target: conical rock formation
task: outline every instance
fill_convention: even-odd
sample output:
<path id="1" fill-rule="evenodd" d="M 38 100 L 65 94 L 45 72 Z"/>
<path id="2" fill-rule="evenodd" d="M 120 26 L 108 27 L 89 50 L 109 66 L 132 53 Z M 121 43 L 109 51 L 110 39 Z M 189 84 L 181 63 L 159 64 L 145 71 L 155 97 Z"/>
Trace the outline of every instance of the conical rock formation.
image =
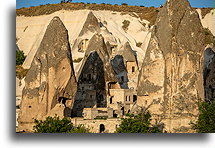
<path id="1" fill-rule="evenodd" d="M 34 58 L 30 68 L 26 76 L 25 83 L 26 83 L 25 87 L 23 91 L 23 95 L 21 105 L 21 110 L 20 115 L 18 120 L 20 130 L 32 130 L 33 119 L 43 119 L 48 116 L 53 116 L 56 114 L 61 117 L 67 116 L 71 116 L 71 109 L 73 106 L 74 97 L 76 93 L 77 87 L 76 80 L 74 74 L 71 51 L 68 40 L 68 34 L 66 29 L 64 25 L 61 21 L 59 17 L 54 17 L 48 26 L 42 41 L 38 50 Z"/>
<path id="2" fill-rule="evenodd" d="M 91 52 L 96 51 L 101 59 L 103 63 L 104 67 L 105 75 L 105 81 L 110 81 L 117 82 L 117 80 L 115 76 L 115 74 L 111 65 L 109 52 L 104 40 L 103 36 L 99 34 L 96 34 L 90 39 L 88 47 L 86 51 L 85 56 L 87 57 L 89 56 Z"/>
<path id="3" fill-rule="evenodd" d="M 168 0 L 165 5 L 160 11 L 157 18 L 145 57 L 139 77 L 138 92 L 139 105 L 149 107 L 155 118 L 162 119 L 168 132 L 189 132 L 190 126 L 189 127 L 190 120 L 194 119 L 198 114 L 198 101 L 204 98 L 203 79 L 203 61 L 204 37 L 203 28 L 199 19 L 197 12 L 192 8 L 187 0 Z"/>
<path id="4" fill-rule="evenodd" d="M 80 33 L 79 36 L 81 36 L 88 32 L 88 31 L 93 32 L 99 32 L 100 28 L 99 26 L 98 19 L 94 16 L 95 15 L 91 12 L 90 11 L 85 22 L 83 28 Z"/>

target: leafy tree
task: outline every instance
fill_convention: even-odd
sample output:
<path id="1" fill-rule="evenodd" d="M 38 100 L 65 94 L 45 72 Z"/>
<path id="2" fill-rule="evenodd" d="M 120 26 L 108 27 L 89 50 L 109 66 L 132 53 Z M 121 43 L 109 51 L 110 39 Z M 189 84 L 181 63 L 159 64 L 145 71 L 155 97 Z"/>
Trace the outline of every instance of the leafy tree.
<path id="1" fill-rule="evenodd" d="M 151 118 L 151 114 L 148 112 L 143 112 L 137 115 L 129 114 L 128 113 L 127 118 L 122 119 L 122 121 L 120 125 L 116 130 L 117 133 L 162 133 L 162 132 L 157 125 L 151 126 L 151 122 L 150 124 Z"/>
<path id="2" fill-rule="evenodd" d="M 199 109 L 200 113 L 196 122 L 195 123 L 191 123 L 194 130 L 195 130 L 199 133 L 215 133 L 215 101 L 210 101 L 212 102 L 203 102 L 199 105 Z"/>
<path id="3" fill-rule="evenodd" d="M 66 118 L 60 119 L 60 118 L 56 116 L 54 117 L 49 117 L 51 116 L 47 117 L 45 121 L 39 120 L 34 119 L 35 126 L 33 128 L 35 133 L 89 133 L 89 130 L 82 125 L 77 126 L 79 127 L 74 127 L 70 119 L 71 118 Z"/>
<path id="4" fill-rule="evenodd" d="M 26 57 L 24 54 L 24 52 L 19 50 L 16 50 L 16 65 L 22 65 Z"/>

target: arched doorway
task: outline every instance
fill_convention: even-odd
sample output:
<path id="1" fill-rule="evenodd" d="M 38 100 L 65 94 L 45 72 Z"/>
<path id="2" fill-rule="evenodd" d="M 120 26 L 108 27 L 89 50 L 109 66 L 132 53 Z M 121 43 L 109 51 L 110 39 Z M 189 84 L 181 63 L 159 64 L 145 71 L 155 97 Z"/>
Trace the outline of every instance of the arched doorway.
<path id="1" fill-rule="evenodd" d="M 104 133 L 105 129 L 105 128 L 104 124 L 100 124 L 100 133 Z"/>

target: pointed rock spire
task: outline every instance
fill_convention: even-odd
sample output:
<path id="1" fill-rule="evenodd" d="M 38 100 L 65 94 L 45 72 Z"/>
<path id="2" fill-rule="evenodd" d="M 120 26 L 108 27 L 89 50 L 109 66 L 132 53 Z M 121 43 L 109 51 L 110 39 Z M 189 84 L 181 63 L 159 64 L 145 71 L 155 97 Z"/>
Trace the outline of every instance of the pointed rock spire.
<path id="1" fill-rule="evenodd" d="M 118 53 L 119 54 L 123 56 L 125 62 L 135 62 L 136 60 L 136 56 L 135 58 L 134 52 L 131 47 L 129 43 L 130 42 L 126 42 L 122 48 Z"/>
<path id="2" fill-rule="evenodd" d="M 85 56 L 87 57 L 89 56 L 91 52 L 96 51 L 103 62 L 105 74 L 105 79 L 106 81 L 110 81 L 117 82 L 117 80 L 115 76 L 115 74 L 111 65 L 110 60 L 110 56 L 106 45 L 104 39 L 102 35 L 96 34 L 90 39 L 88 47 L 86 51 Z"/>
<path id="3" fill-rule="evenodd" d="M 197 12 L 192 8 L 187 0 L 168 0 L 165 5 L 160 11 L 153 29 L 152 36 L 148 46 L 139 77 L 138 90 L 137 92 L 140 100 L 149 102 L 147 104 L 152 104 L 150 108 L 152 108 L 152 113 L 163 118 L 163 122 L 165 122 L 167 131 L 172 132 L 178 132 L 185 129 L 187 130 L 182 132 L 190 132 L 191 130 L 189 123 L 192 120 L 198 115 L 198 100 L 204 98 L 203 81 L 203 61 L 204 39 L 203 27 L 202 26 Z"/>
<path id="4" fill-rule="evenodd" d="M 52 116 L 56 114 L 61 117 L 70 116 L 73 104 L 73 100 L 76 92 L 77 86 L 73 68 L 72 57 L 68 39 L 68 34 L 66 29 L 59 17 L 54 17 L 48 26 L 44 36 L 36 54 L 34 58 L 30 68 L 26 76 L 25 83 L 26 83 L 25 87 L 23 91 L 23 96 L 21 106 L 21 110 L 20 115 L 18 120 L 20 129 L 25 130 L 32 130 L 33 120 L 32 118 L 37 119 L 43 119 L 48 116 Z"/>
<path id="5" fill-rule="evenodd" d="M 99 25 L 98 20 L 92 12 L 93 11 L 90 11 L 84 24 L 83 28 L 80 33 L 79 36 L 81 36 L 85 34 L 85 33 L 89 31 L 92 32 L 98 32 L 100 29 Z"/>

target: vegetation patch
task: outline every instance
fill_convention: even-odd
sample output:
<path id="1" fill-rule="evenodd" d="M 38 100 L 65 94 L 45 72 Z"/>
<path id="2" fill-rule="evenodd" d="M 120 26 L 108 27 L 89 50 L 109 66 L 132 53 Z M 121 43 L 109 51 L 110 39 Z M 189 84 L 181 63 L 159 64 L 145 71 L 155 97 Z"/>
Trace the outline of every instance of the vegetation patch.
<path id="1" fill-rule="evenodd" d="M 212 44 L 214 44 L 214 37 L 210 30 L 208 28 L 204 28 L 205 41 L 204 42 L 205 45 Z"/>
<path id="2" fill-rule="evenodd" d="M 82 125 L 77 126 L 77 127 L 73 125 L 70 118 L 66 118 L 60 119 L 60 118 L 56 116 L 54 117 L 50 117 L 50 116 L 46 118 L 45 121 L 39 120 L 34 119 L 35 126 L 33 128 L 35 133 L 89 133 L 89 129 L 86 128 Z"/>
<path id="3" fill-rule="evenodd" d="M 209 102 L 204 102 L 200 103 L 199 108 L 200 113 L 196 122 L 192 122 L 191 124 L 193 129 L 197 131 L 199 133 L 215 133 L 215 101 L 211 101 Z"/>
<path id="4" fill-rule="evenodd" d="M 20 50 L 16 50 L 16 65 L 22 65 L 26 57 L 24 54 L 24 52 Z"/>
<path id="5" fill-rule="evenodd" d="M 141 111 L 143 112 L 137 115 L 131 114 L 127 114 L 127 117 L 123 119 L 122 120 L 121 124 L 119 126 L 116 130 L 116 133 L 162 133 L 163 131 L 162 132 L 163 126 L 161 130 L 160 126 L 161 127 L 159 124 L 152 125 L 151 122 L 151 114 L 149 112 L 145 112 Z"/>
<path id="6" fill-rule="evenodd" d="M 138 47 L 141 47 L 142 43 L 140 42 L 136 43 L 137 48 Z"/>
<path id="7" fill-rule="evenodd" d="M 215 9 L 213 8 L 202 8 L 201 11 L 202 18 L 204 19 L 204 18 L 207 14 L 211 12 L 211 10 Z"/>
<path id="8" fill-rule="evenodd" d="M 21 65 L 17 65 L 19 66 L 16 66 L 16 77 L 20 79 L 24 78 L 26 75 L 28 71 L 28 69 L 24 69 Z"/>
<path id="9" fill-rule="evenodd" d="M 127 31 L 130 24 L 130 21 L 126 20 L 125 20 L 121 23 L 123 24 L 122 27 L 124 31 Z"/>
<path id="10" fill-rule="evenodd" d="M 16 10 L 16 15 L 19 16 L 34 16 L 45 15 L 53 13 L 60 10 L 80 10 L 84 9 L 95 10 L 108 10 L 117 12 L 136 13 L 141 20 L 144 19 L 148 21 L 153 25 L 154 24 L 157 17 L 157 13 L 156 10 L 160 8 L 150 7 L 131 6 L 125 4 L 123 5 L 98 4 L 86 4 L 82 2 L 80 3 L 72 3 L 70 2 L 68 3 L 51 4 L 36 6 L 35 7 L 21 8 Z"/>
<path id="11" fill-rule="evenodd" d="M 83 58 L 76 58 L 78 59 L 74 59 L 73 62 L 75 63 L 79 63 Z"/>

